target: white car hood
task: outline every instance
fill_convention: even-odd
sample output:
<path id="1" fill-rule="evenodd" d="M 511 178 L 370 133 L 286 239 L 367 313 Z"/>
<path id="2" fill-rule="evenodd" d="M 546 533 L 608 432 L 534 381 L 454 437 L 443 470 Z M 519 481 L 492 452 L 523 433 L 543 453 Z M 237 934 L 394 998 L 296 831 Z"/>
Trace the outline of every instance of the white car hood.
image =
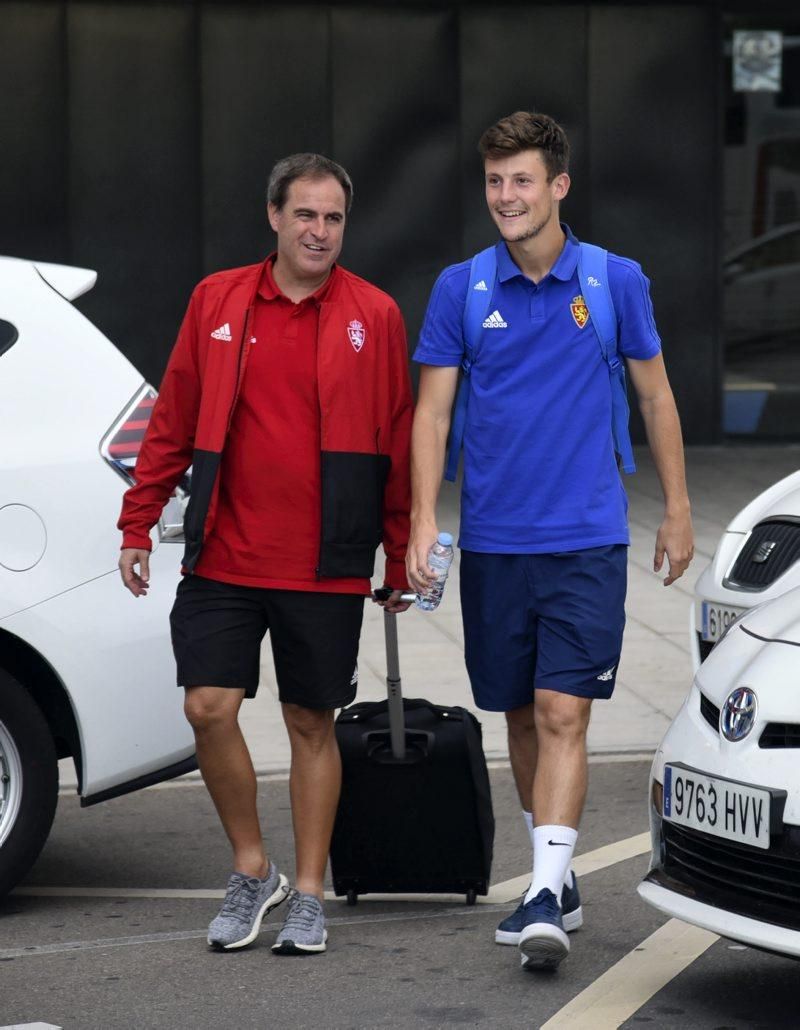
<path id="1" fill-rule="evenodd" d="M 766 640 L 783 642 L 800 645 L 800 588 L 796 588 L 779 597 L 756 607 L 743 617 L 739 625 L 749 633 Z"/>
<path id="2" fill-rule="evenodd" d="M 800 470 L 791 474 L 773 485 L 753 500 L 735 516 L 727 527 L 727 531 L 733 533 L 749 533 L 757 523 L 771 517 L 790 516 L 800 517 Z"/>

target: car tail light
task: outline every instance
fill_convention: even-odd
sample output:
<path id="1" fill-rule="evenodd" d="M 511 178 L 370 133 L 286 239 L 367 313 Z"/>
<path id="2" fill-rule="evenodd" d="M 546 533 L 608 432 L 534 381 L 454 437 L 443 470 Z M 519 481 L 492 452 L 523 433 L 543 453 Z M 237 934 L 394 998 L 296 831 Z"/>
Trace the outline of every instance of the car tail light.
<path id="1" fill-rule="evenodd" d="M 132 486 L 135 482 L 133 471 L 157 395 L 155 389 L 148 384 L 144 384 L 123 411 L 101 441 L 100 452 L 107 462 Z"/>
<path id="2" fill-rule="evenodd" d="M 146 382 L 126 406 L 100 442 L 100 454 L 129 485 L 135 484 L 134 469 L 158 392 Z M 183 517 L 191 489 L 191 467 L 183 476 L 173 495 L 167 502 L 158 523 L 159 538 L 164 541 L 183 542 Z"/>

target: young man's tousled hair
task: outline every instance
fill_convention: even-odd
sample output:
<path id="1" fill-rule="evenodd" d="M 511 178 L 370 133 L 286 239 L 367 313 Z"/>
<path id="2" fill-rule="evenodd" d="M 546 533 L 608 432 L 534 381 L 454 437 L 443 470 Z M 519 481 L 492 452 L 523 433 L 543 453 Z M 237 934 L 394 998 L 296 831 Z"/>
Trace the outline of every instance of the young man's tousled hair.
<path id="1" fill-rule="evenodd" d="M 353 186 L 349 174 L 341 165 L 322 155 L 314 153 L 299 153 L 283 158 L 277 162 L 270 173 L 266 194 L 267 201 L 281 211 L 285 203 L 291 183 L 302 178 L 316 180 L 332 177 L 340 184 L 345 194 L 346 213 L 350 212 L 353 196 Z"/>
<path id="2" fill-rule="evenodd" d="M 569 170 L 569 143 L 563 128 L 547 114 L 519 111 L 501 119 L 485 131 L 479 140 L 478 149 L 483 160 L 505 158 L 530 149 L 538 150 L 547 169 L 548 181 Z"/>

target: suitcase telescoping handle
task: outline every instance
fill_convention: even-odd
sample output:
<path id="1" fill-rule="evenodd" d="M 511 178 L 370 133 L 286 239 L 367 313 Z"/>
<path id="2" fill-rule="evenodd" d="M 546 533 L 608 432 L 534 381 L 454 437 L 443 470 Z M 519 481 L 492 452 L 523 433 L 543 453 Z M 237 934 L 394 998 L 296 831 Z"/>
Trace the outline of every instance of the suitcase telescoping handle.
<path id="1" fill-rule="evenodd" d="M 406 754 L 405 727 L 400 673 L 396 615 L 384 609 L 384 625 L 386 642 L 388 711 L 392 754 L 395 759 L 403 760 Z M 384 588 L 373 592 L 377 600 L 386 600 L 392 591 Z M 401 595 L 402 601 L 413 601 L 417 595 L 411 593 Z"/>
<path id="2" fill-rule="evenodd" d="M 405 756 L 405 724 L 399 664 L 398 643 L 396 615 L 384 610 L 384 623 L 386 644 L 387 672 L 386 680 L 388 699 L 388 711 L 392 754 L 395 759 L 403 760 Z"/>

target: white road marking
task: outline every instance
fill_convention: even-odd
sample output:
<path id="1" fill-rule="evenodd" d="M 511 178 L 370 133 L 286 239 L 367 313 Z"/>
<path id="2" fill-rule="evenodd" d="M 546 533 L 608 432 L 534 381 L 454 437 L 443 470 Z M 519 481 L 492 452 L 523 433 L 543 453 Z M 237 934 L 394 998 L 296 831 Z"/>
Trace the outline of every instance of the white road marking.
<path id="1" fill-rule="evenodd" d="M 629 751 L 593 751 L 588 754 L 588 764 L 613 764 L 652 761 L 654 751 L 637 748 Z M 205 786 L 200 773 L 196 771 L 174 779 L 151 785 L 143 790 L 153 791 Z M 289 782 L 289 772 L 285 769 L 256 771 L 256 778 L 258 783 Z M 60 797 L 78 797 L 77 785 L 73 779 L 60 789 L 58 793 Z M 510 769 L 510 762 L 506 759 L 487 760 L 487 768 L 492 769 Z M 6 1030 L 1 1026 L 0 1030 Z"/>
<path id="2" fill-rule="evenodd" d="M 573 868 L 576 875 L 583 876 L 615 864 L 648 852 L 651 847 L 651 838 L 648 831 L 599 848 L 577 856 L 573 860 Z M 492 886 L 486 901 L 497 904 L 509 902 L 518 898 L 530 884 L 531 873 L 527 872 L 523 875 Z"/>
<path id="3" fill-rule="evenodd" d="M 719 939 L 717 935 L 672 918 L 579 994 L 542 1026 L 540 1030 L 615 1030 L 628 1020 L 648 1001 Z"/>
<path id="4" fill-rule="evenodd" d="M 55 1025 L 41 1022 L 35 1022 L 37 1023 L 18 1024 L 8 1025 L 0 1027 L 0 1030 L 62 1030 L 62 1028 Z"/>
<path id="5" fill-rule="evenodd" d="M 125 898 L 184 900 L 207 900 L 224 898 L 223 889 L 187 889 L 109 888 L 30 886 L 17 888 L 12 893 L 16 896 L 34 897 Z M 644 853 L 650 848 L 650 833 L 643 833 L 578 856 L 574 859 L 573 867 L 577 875 L 585 875 Z M 530 882 L 530 872 L 520 876 L 491 886 L 488 895 L 477 899 L 479 904 L 505 904 L 517 899 Z M 361 896 L 358 902 L 408 902 L 425 903 L 436 902 L 445 904 L 463 902 L 464 894 L 375 894 Z M 336 896 L 328 890 L 325 894 L 326 900 L 337 900 Z"/>

